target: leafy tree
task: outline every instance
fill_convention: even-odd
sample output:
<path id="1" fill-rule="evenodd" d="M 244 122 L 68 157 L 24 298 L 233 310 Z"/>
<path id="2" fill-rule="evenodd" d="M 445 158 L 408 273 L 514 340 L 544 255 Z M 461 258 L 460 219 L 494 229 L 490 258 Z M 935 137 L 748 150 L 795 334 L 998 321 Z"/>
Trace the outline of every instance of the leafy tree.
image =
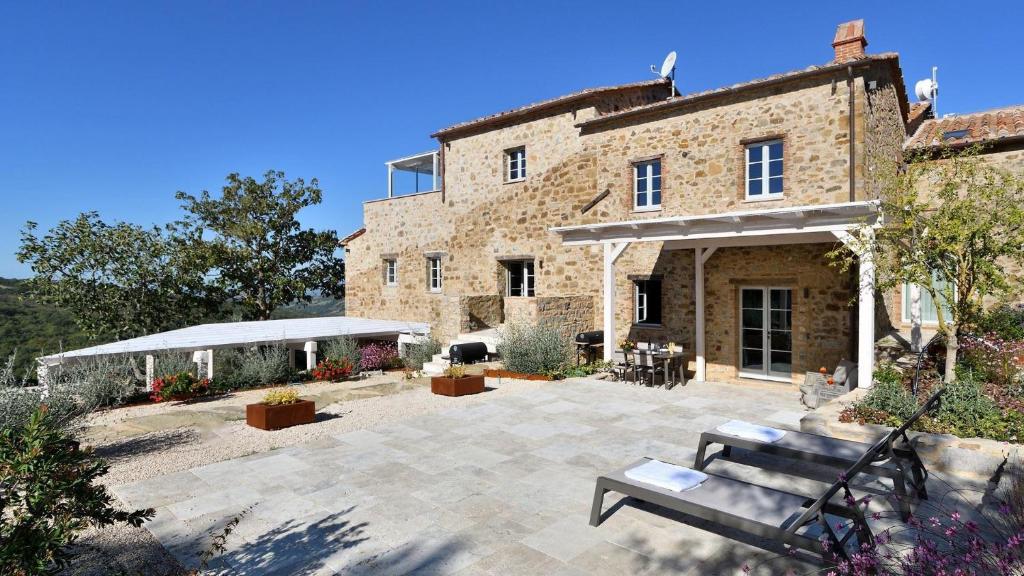
<path id="1" fill-rule="evenodd" d="M 203 261 L 193 261 L 179 248 L 184 240 L 175 240 L 158 228 L 147 229 L 127 223 L 106 224 L 95 212 L 81 213 L 76 219 L 63 221 L 44 235 L 38 235 L 36 222 L 28 222 L 21 234 L 21 245 L 17 253 L 18 260 L 31 266 L 34 276 L 23 285 L 33 299 L 69 310 L 81 328 L 94 338 L 124 338 L 147 334 L 194 323 L 198 314 L 203 315 L 214 307 L 217 301 L 205 287 Z"/>
<path id="2" fill-rule="evenodd" d="M 1005 263 L 1012 262 L 1024 265 L 1024 181 L 1020 176 L 995 167 L 980 158 L 978 147 L 958 150 L 942 149 L 936 156 L 918 155 L 909 158 L 904 169 L 890 171 L 883 185 L 880 198 L 884 224 L 873 231 L 874 242 L 863 242 L 851 252 L 871 254 L 876 265 L 876 287 L 882 290 L 891 290 L 909 282 L 919 285 L 936 303 L 939 330 L 946 339 L 945 381 L 952 382 L 955 378 L 959 334 L 976 318 L 985 296 L 1001 297 L 1012 292 L 1016 279 L 1006 274 Z M 856 259 L 850 251 L 839 249 L 830 254 L 846 267 Z M 860 238 L 868 238 L 871 230 L 861 230 Z"/>
<path id="3" fill-rule="evenodd" d="M 215 272 L 213 283 L 243 307 L 247 318 L 268 320 L 276 308 L 297 302 L 310 302 L 314 293 L 335 296 L 343 294 L 344 262 L 334 254 L 340 246 L 335 230 L 303 229 L 295 216 L 302 208 L 321 203 L 321 191 L 315 178 L 307 185 L 301 178 L 289 182 L 281 171 L 267 171 L 262 182 L 230 173 L 218 199 L 205 190 L 198 198 L 181 191 L 176 195 L 189 215 L 175 227 L 191 238 L 190 249 L 196 258 L 209 264 Z"/>
<path id="4" fill-rule="evenodd" d="M 12 427 L 0 431 L 0 565 L 0 573 L 25 576 L 54 573 L 67 566 L 72 559 L 67 546 L 75 542 L 78 533 L 87 526 L 103 526 L 121 522 L 139 526 L 154 515 L 153 509 L 128 511 L 118 509 L 104 486 L 95 481 L 109 470 L 106 463 L 81 450 L 62 431 L 61 427 L 45 408 L 39 408 L 24 427 Z"/>

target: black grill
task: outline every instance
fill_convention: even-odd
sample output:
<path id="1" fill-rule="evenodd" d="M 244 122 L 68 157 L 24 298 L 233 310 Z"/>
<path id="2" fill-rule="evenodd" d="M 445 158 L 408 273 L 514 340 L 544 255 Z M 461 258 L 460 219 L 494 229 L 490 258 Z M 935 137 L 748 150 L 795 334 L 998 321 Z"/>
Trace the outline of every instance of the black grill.
<path id="1" fill-rule="evenodd" d="M 451 364 L 467 364 L 485 360 L 487 359 L 488 353 L 486 344 L 482 342 L 474 342 L 470 343 L 462 343 L 452 345 L 449 350 L 449 357 Z"/>
<path id="2" fill-rule="evenodd" d="M 588 345 L 598 344 L 603 342 L 604 336 L 602 329 L 595 331 L 591 331 L 578 333 L 575 338 L 575 343 L 579 344 Z"/>

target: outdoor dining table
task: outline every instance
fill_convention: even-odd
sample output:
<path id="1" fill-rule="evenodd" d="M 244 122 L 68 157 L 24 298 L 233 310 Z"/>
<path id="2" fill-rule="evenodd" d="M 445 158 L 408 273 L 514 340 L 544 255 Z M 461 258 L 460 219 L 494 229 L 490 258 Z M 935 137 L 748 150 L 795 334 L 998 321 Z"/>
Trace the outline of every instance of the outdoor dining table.
<path id="1" fill-rule="evenodd" d="M 646 350 L 653 360 L 661 360 L 663 364 L 666 381 L 665 388 L 670 389 L 676 384 L 680 384 L 685 385 L 685 353 L 680 347 L 674 352 L 670 352 L 666 349 L 654 350 Z M 625 354 L 625 351 L 617 348 L 616 353 Z M 673 366 L 677 369 L 673 371 Z"/>

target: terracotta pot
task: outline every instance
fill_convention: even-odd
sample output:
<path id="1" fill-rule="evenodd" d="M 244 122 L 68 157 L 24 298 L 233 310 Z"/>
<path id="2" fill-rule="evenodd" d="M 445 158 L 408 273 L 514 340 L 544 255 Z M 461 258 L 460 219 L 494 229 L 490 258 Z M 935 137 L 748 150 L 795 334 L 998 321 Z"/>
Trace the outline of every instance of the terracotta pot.
<path id="1" fill-rule="evenodd" d="M 459 396 L 479 393 L 484 391 L 484 376 L 479 375 L 475 376 L 465 376 L 461 378 L 450 378 L 442 376 L 435 376 L 431 378 L 431 389 L 434 394 L 449 396 Z"/>
<path id="2" fill-rule="evenodd" d="M 515 372 L 506 370 L 494 369 L 485 369 L 484 374 L 486 377 L 497 378 L 505 378 L 540 381 L 550 381 L 554 379 L 550 376 L 538 374 L 528 374 Z"/>
<path id="3" fill-rule="evenodd" d="M 276 430 L 296 425 L 312 423 L 315 419 L 315 402 L 303 400 L 292 404 L 270 405 L 259 403 L 246 405 L 246 422 L 250 426 L 265 430 Z"/>

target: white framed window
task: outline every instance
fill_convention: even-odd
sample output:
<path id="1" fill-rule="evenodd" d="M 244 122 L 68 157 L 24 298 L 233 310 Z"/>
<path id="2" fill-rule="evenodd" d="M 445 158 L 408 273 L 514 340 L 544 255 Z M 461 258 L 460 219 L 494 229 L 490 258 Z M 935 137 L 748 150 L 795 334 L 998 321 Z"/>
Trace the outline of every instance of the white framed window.
<path id="1" fill-rule="evenodd" d="M 429 290 L 432 292 L 441 292 L 443 279 L 442 274 L 442 266 L 440 257 L 428 257 L 428 278 Z"/>
<path id="2" fill-rule="evenodd" d="M 656 159 L 633 164 L 634 178 L 634 210 L 656 210 L 661 208 L 661 159 Z"/>
<path id="3" fill-rule="evenodd" d="M 922 288 L 918 290 L 920 297 L 921 321 L 923 325 L 938 325 L 938 313 L 936 304 L 931 295 L 926 289 Z M 902 287 L 902 322 L 907 323 L 912 323 L 912 311 L 911 290 L 912 284 L 908 283 L 904 283 Z M 933 285 L 940 295 L 940 299 L 945 300 L 941 296 L 945 291 L 946 287 L 946 283 L 933 275 Z M 942 307 L 947 319 L 950 317 L 950 305 L 943 300 Z"/>
<path id="4" fill-rule="evenodd" d="M 384 263 L 385 265 L 385 284 L 388 286 L 397 286 L 397 259 L 385 259 Z"/>
<path id="5" fill-rule="evenodd" d="M 520 261 L 510 261 L 505 263 L 506 273 L 506 294 L 509 296 L 522 296 L 531 297 L 535 296 L 535 268 L 533 260 L 522 260 Z"/>
<path id="6" fill-rule="evenodd" d="M 506 162 L 507 168 L 506 177 L 506 181 L 511 182 L 525 179 L 526 175 L 526 154 L 525 147 L 511 149 L 506 152 Z"/>
<path id="7" fill-rule="evenodd" d="M 658 325 L 662 324 L 661 287 L 661 279 L 649 279 L 647 280 L 635 280 L 634 285 L 634 302 L 635 306 L 634 323 L 639 324 L 653 324 Z"/>
<path id="8" fill-rule="evenodd" d="M 747 145 L 745 153 L 746 162 L 745 191 L 747 200 L 759 200 L 777 198 L 781 197 L 783 193 L 783 140 L 772 140 Z"/>

